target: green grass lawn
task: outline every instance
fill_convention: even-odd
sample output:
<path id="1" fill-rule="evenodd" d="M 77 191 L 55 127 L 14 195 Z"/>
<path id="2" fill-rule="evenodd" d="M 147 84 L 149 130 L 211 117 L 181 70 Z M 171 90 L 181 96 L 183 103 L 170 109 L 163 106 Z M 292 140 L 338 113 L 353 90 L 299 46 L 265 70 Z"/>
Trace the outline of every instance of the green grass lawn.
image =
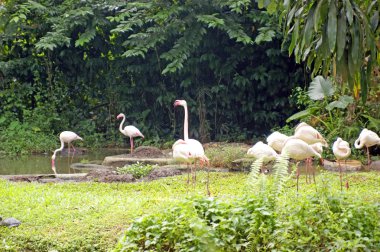
<path id="1" fill-rule="evenodd" d="M 206 195 L 205 180 L 205 173 L 199 172 L 197 184 L 195 189 L 186 185 L 187 175 L 171 177 L 150 182 L 134 183 L 62 183 L 58 184 L 16 183 L 0 180 L 0 214 L 3 218 L 14 217 L 23 222 L 18 228 L 10 228 L 0 227 L 0 251 L 47 251 L 51 250 L 64 251 L 106 251 L 112 248 L 123 231 L 133 219 L 146 213 L 151 213 L 167 207 L 184 198 L 193 194 Z M 211 173 L 211 188 L 214 196 L 228 198 L 237 196 L 243 193 L 245 175 L 241 173 Z"/>
<path id="2" fill-rule="evenodd" d="M 191 195 L 206 195 L 204 172 L 198 172 L 198 181 L 195 189 L 186 185 L 187 175 L 166 178 L 150 182 L 132 183 L 61 183 L 56 184 L 16 183 L 0 180 L 0 214 L 3 218 L 14 217 L 23 222 L 20 226 L 15 228 L 0 227 L 0 251 L 107 251 L 112 250 L 122 233 L 135 218 L 142 215 L 161 211 Z M 211 195 L 226 202 L 240 197 L 245 193 L 256 193 L 247 191 L 246 179 L 248 175 L 243 173 L 211 173 L 210 180 Z M 349 198 L 358 201 L 375 202 L 380 202 L 380 174 L 372 171 L 367 173 L 350 173 L 346 176 L 350 182 L 350 190 L 341 192 Z M 299 198 L 307 197 L 308 193 L 322 187 L 330 186 L 335 192 L 340 193 L 339 174 L 335 173 L 324 172 L 317 177 L 318 188 L 311 184 L 305 184 L 305 179 L 301 175 L 300 184 L 300 194 L 296 194 L 295 179 L 288 181 L 285 192 L 281 197 L 281 201 L 287 202 Z"/>

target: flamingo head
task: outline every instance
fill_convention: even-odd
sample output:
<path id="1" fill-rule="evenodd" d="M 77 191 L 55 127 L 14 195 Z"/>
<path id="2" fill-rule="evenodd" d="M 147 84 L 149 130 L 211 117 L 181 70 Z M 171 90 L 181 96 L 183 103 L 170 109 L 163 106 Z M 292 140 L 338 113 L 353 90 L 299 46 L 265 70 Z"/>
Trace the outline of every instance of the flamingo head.
<path id="1" fill-rule="evenodd" d="M 186 106 L 187 104 L 188 103 L 184 100 L 176 100 L 174 103 L 174 107 L 179 106 Z"/>
<path id="2" fill-rule="evenodd" d="M 116 118 L 118 119 L 123 118 L 126 116 L 122 113 L 120 113 Z"/>

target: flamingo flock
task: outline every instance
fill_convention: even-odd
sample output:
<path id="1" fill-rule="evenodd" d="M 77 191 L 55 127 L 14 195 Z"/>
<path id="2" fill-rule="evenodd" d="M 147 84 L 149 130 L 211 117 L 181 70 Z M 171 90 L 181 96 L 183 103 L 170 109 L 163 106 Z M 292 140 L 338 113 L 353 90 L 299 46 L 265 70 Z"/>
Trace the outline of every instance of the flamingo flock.
<path id="1" fill-rule="evenodd" d="M 306 173 L 308 173 L 309 166 L 313 157 L 317 157 L 323 162 L 322 156 L 323 148 L 329 146 L 324 138 L 316 129 L 304 122 L 302 122 L 296 126 L 293 136 L 287 136 L 277 131 L 269 135 L 266 140 L 268 144 L 264 144 L 262 141 L 258 142 L 251 148 L 247 151 L 247 155 L 257 158 L 264 158 L 264 162 L 268 162 L 275 159 L 279 155 L 285 155 L 288 157 L 297 161 L 306 160 Z M 360 149 L 366 147 L 367 151 L 368 165 L 370 164 L 370 157 L 368 148 L 375 145 L 380 145 L 380 137 L 374 132 L 364 128 L 355 142 L 355 148 Z M 342 188 L 342 170 L 340 162 L 341 160 L 345 160 L 351 155 L 351 149 L 348 142 L 339 137 L 334 143 L 332 149 L 338 163 L 340 174 L 341 190 Z M 299 177 L 298 162 L 296 163 L 297 175 L 297 192 L 298 190 L 298 181 Z M 315 182 L 314 171 L 313 172 L 314 183 Z M 348 182 L 345 183 L 348 190 Z"/>
<path id="2" fill-rule="evenodd" d="M 267 144 L 260 141 L 255 144 L 247 151 L 247 155 L 254 157 L 256 159 L 262 158 L 264 163 L 267 163 L 274 160 L 279 156 L 286 156 L 297 161 L 306 160 L 306 173 L 313 157 L 317 157 L 323 162 L 322 156 L 323 148 L 329 146 L 321 133 L 311 126 L 304 122 L 302 122 L 295 127 L 294 135 L 288 136 L 277 131 L 269 135 L 266 140 Z M 209 165 L 209 160 L 205 154 L 202 144 L 197 140 L 189 138 L 188 111 L 186 100 L 175 100 L 174 107 L 180 106 L 184 108 L 184 138 L 176 141 L 172 147 L 173 159 L 192 166 L 188 174 L 187 182 L 190 183 L 190 172 L 192 175 L 192 183 L 195 184 L 196 180 L 196 162 L 202 168 Z M 354 144 L 356 149 L 361 149 L 366 146 L 367 153 L 368 165 L 370 164 L 369 146 L 380 145 L 380 137 L 374 132 L 367 129 L 363 129 Z M 75 154 L 75 148 L 72 142 L 76 140 L 84 140 L 80 136 L 71 131 L 63 131 L 59 136 L 61 147 L 55 150 L 51 158 L 51 167 L 54 173 L 57 174 L 55 164 L 56 156 L 58 152 L 63 150 L 66 142 L 68 145 L 68 150 L 70 154 L 70 144 Z M 338 137 L 332 147 L 333 153 L 338 163 L 340 174 L 341 189 L 342 187 L 342 170 L 340 160 L 345 160 L 351 155 L 351 149 L 348 142 Z M 118 130 L 124 135 L 130 138 L 131 153 L 133 153 L 134 147 L 133 137 L 138 137 L 145 138 L 139 129 L 132 125 L 123 127 L 126 117 L 122 112 L 115 118 L 122 119 Z M 209 169 L 207 169 L 207 191 L 210 195 L 209 186 Z M 297 177 L 297 192 L 299 176 L 298 162 L 296 163 Z M 345 186 L 348 188 L 348 181 Z M 314 171 L 313 176 L 315 183 Z"/>

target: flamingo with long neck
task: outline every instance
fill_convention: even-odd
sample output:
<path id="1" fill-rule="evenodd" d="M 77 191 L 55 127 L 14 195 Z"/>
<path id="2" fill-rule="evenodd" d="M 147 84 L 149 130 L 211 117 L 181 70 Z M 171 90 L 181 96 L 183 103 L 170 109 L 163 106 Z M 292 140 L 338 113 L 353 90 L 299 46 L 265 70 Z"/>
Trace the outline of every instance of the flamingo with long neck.
<path id="1" fill-rule="evenodd" d="M 144 136 L 140 131 L 139 129 L 132 125 L 130 125 L 126 126 L 123 130 L 123 125 L 126 119 L 125 115 L 122 113 L 120 113 L 117 117 L 117 119 L 123 118 L 122 122 L 121 122 L 119 127 L 119 131 L 126 136 L 128 136 L 130 139 L 131 153 L 133 153 L 134 145 L 133 138 L 136 137 L 140 136 L 140 137 L 144 138 Z"/>
<path id="2" fill-rule="evenodd" d="M 360 149 L 364 147 L 365 146 L 367 150 L 367 164 L 370 165 L 371 161 L 370 157 L 369 148 L 375 145 L 380 145 L 380 137 L 374 132 L 365 128 L 361 131 L 361 132 L 358 138 L 355 142 L 354 145 L 356 149 Z"/>
<path id="3" fill-rule="evenodd" d="M 174 159 L 186 162 L 188 164 L 194 161 L 194 175 L 192 168 L 191 172 L 193 175 L 193 181 L 195 184 L 196 178 L 196 174 L 195 163 L 198 159 L 202 168 L 204 164 L 209 164 L 209 160 L 205 154 L 204 149 L 201 143 L 194 139 L 189 139 L 188 132 L 188 115 L 187 102 L 184 100 L 176 100 L 173 107 L 180 106 L 184 107 L 184 140 L 180 139 L 175 142 L 172 147 L 173 151 L 173 157 Z M 210 195 L 209 188 L 209 170 L 208 168 L 207 183 L 207 191 Z M 188 183 L 189 181 L 189 173 L 188 175 Z"/>
<path id="4" fill-rule="evenodd" d="M 75 133 L 71 131 L 64 131 L 62 132 L 61 132 L 59 137 L 61 145 L 60 148 L 56 149 L 53 154 L 51 158 L 51 166 L 54 173 L 57 174 L 56 170 L 55 163 L 56 154 L 64 149 L 64 143 L 68 143 L 68 151 L 70 154 L 70 143 L 74 152 L 76 151 L 74 146 L 71 142 L 75 140 L 82 140 L 83 142 L 83 139 Z"/>

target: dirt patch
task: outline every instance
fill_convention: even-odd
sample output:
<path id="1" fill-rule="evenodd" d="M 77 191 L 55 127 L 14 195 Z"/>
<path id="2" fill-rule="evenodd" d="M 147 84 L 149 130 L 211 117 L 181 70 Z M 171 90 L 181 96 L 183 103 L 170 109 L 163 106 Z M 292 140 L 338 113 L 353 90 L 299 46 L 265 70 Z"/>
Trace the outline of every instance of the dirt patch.
<path id="1" fill-rule="evenodd" d="M 164 177 L 174 176 L 181 175 L 182 173 L 182 171 L 178 169 L 168 168 L 155 168 L 145 179 L 152 180 Z"/>
<path id="2" fill-rule="evenodd" d="M 161 150 L 155 147 L 149 146 L 141 146 L 137 148 L 136 148 L 134 152 L 134 153 L 126 155 L 127 157 L 138 158 L 163 158 L 167 157 Z"/>

